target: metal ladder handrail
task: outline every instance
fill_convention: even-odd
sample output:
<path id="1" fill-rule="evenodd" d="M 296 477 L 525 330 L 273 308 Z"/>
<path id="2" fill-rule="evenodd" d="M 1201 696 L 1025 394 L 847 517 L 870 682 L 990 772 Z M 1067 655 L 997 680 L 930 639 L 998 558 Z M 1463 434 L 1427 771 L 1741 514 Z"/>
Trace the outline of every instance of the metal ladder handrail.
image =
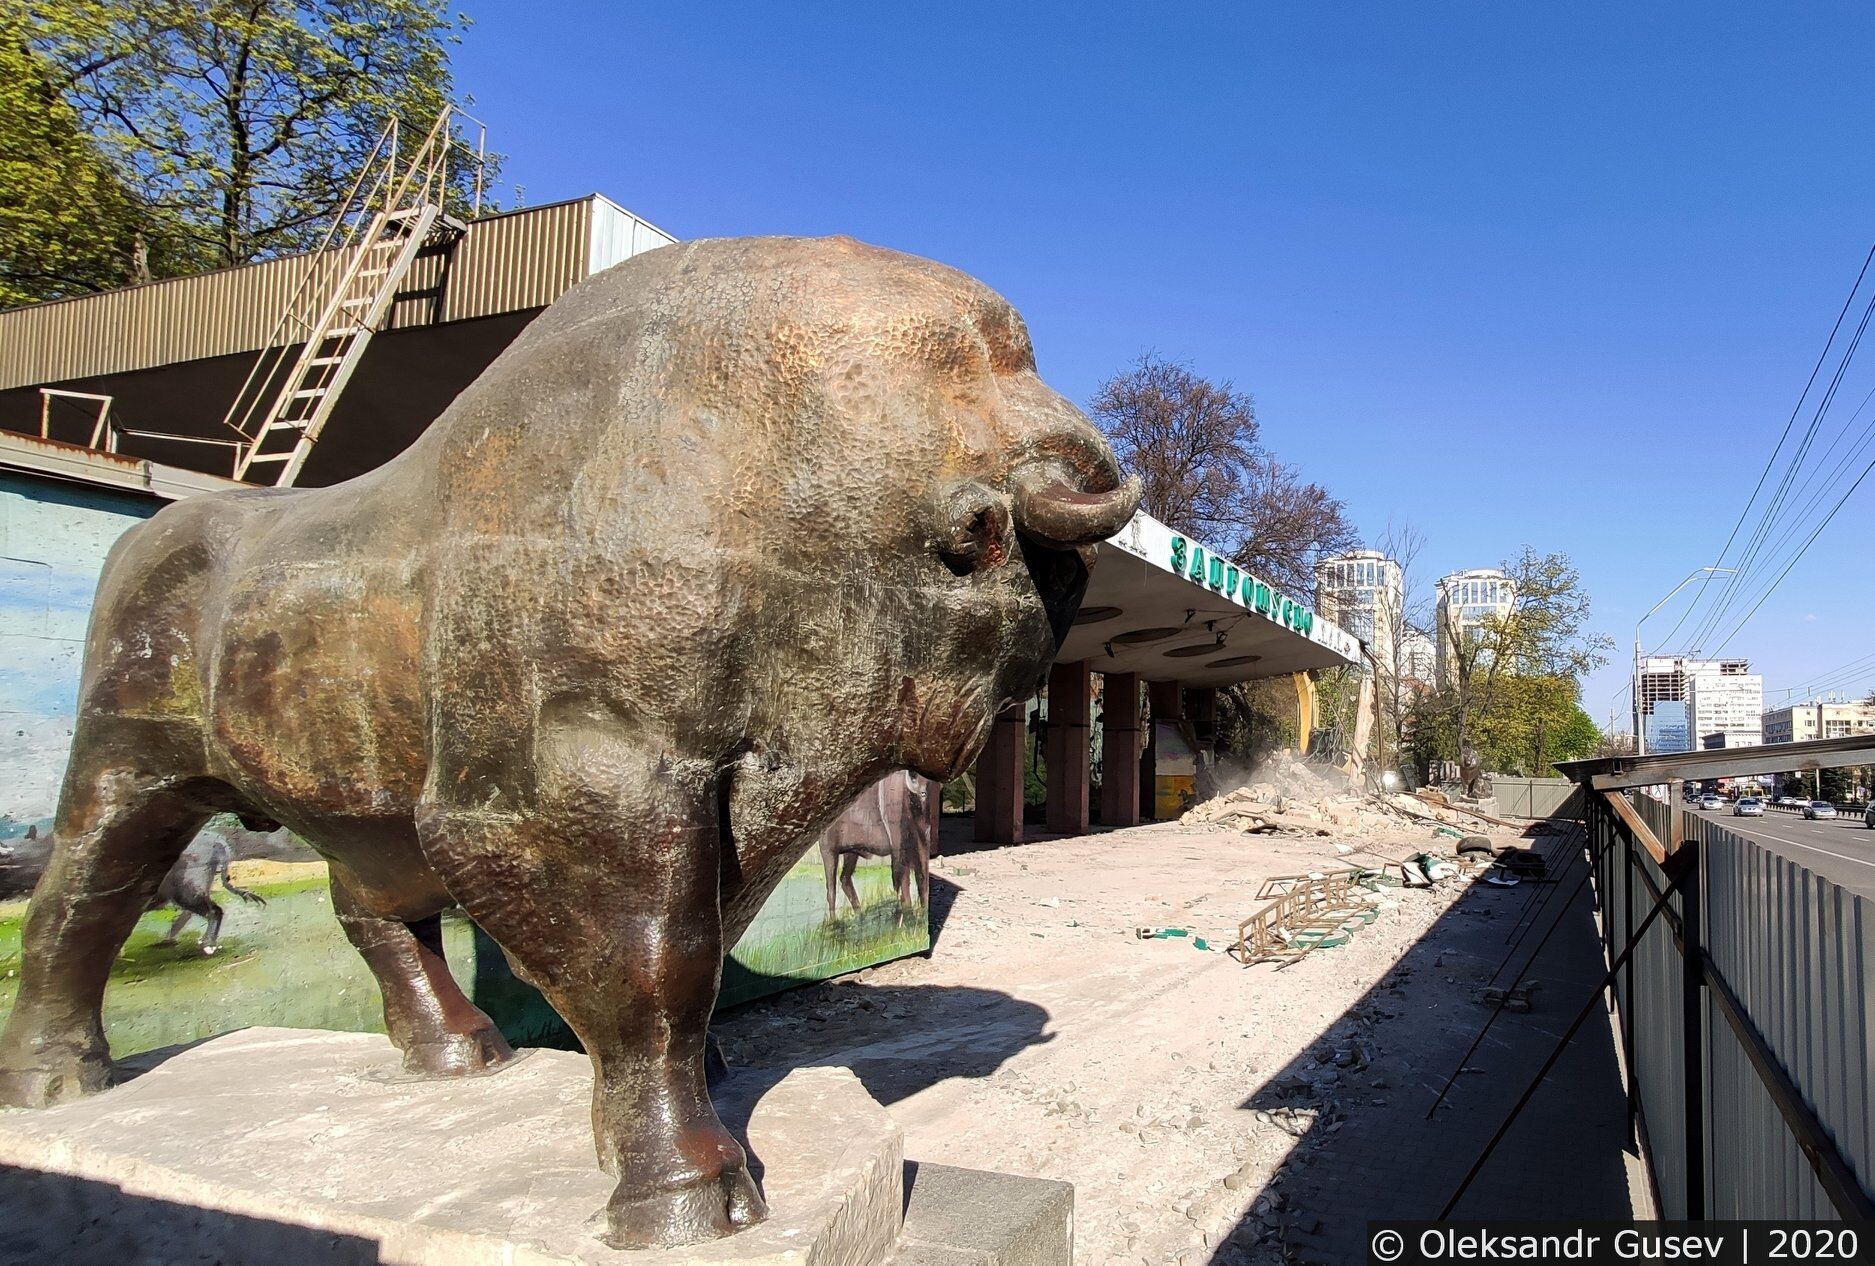
<path id="1" fill-rule="evenodd" d="M 290 344 L 280 346 L 244 415 L 228 424 L 249 443 L 236 457 L 234 476 L 244 480 L 256 465 L 281 463 L 276 485 L 287 486 L 295 481 L 372 337 L 387 317 L 398 287 L 439 225 L 460 232 L 464 225 L 445 213 L 450 151 L 461 142 L 455 136 L 455 121 L 466 118 L 478 126 L 477 158 L 485 161 L 485 125 L 453 107 L 446 107 L 405 163 L 396 157 L 398 137 L 393 119 L 380 141 L 388 140 L 389 162 L 381 166 L 360 208 L 377 203 L 369 218 L 351 215 L 343 243 L 319 275 L 337 278 L 319 289 L 327 296 L 310 324 L 290 369 L 280 378 Z M 268 449 L 267 440 L 285 435 L 294 437 L 289 449 Z M 481 172 L 477 169 L 476 204 L 480 204 Z M 341 216 L 328 240 L 348 221 Z M 364 188 L 364 172 L 353 190 Z M 271 396 L 264 415 L 259 406 Z M 284 338 L 284 319 L 276 337 Z"/>
<path id="2" fill-rule="evenodd" d="M 310 334 L 312 325 L 300 315 L 302 302 L 307 300 L 315 282 L 340 262 L 331 252 L 347 250 L 356 244 L 359 215 L 384 188 L 398 152 L 399 122 L 394 115 L 380 132 L 319 245 L 312 251 L 310 263 L 276 323 L 223 420 L 223 425 L 248 441 L 252 415 L 269 393 L 288 349 L 298 340 L 289 336 L 295 324 Z M 360 196 L 367 180 L 375 175 L 370 192 Z"/>

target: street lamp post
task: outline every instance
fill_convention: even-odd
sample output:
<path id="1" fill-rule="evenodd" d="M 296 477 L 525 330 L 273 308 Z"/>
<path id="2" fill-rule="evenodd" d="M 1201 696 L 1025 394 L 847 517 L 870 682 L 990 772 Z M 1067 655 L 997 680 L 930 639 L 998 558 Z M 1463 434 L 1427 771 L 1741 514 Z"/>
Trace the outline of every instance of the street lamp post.
<path id="1" fill-rule="evenodd" d="M 1632 683 L 1632 700 L 1634 723 L 1635 749 L 1637 756 L 1646 754 L 1646 742 L 1643 727 L 1643 701 L 1641 685 L 1642 646 L 1640 636 L 1641 625 L 1690 583 L 1702 575 L 1733 574 L 1737 569 L 1710 566 L 1696 569 L 1678 584 L 1636 622 L 1634 641 L 1634 665 Z"/>

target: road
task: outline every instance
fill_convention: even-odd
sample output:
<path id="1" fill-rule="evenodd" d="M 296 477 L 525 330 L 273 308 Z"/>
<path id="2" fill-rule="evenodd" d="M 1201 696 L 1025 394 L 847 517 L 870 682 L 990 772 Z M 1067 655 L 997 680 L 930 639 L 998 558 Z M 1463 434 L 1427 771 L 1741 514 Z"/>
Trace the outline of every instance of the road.
<path id="1" fill-rule="evenodd" d="M 1875 898 L 1875 832 L 1866 828 L 1861 815 L 1845 815 L 1833 820 L 1809 821 L 1797 813 L 1769 811 L 1762 817 L 1736 817 L 1729 807 L 1714 810 L 1692 810 L 1699 816 L 1712 819 L 1727 829 L 1750 838 L 1859 895 Z"/>

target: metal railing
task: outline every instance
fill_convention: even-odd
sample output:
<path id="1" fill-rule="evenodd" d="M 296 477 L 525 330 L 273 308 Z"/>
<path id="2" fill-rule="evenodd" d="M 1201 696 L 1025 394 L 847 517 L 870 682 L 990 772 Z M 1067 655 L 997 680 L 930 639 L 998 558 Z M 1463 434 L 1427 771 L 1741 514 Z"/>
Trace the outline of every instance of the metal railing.
<path id="1" fill-rule="evenodd" d="M 1644 1148 L 1663 1218 L 1868 1218 L 1875 1215 L 1875 1099 L 1870 1066 L 1875 1044 L 1875 901 L 1838 885 L 1738 830 L 1687 811 L 1673 800 L 1584 788 L 1585 818 L 1618 1019 L 1631 1122 Z"/>

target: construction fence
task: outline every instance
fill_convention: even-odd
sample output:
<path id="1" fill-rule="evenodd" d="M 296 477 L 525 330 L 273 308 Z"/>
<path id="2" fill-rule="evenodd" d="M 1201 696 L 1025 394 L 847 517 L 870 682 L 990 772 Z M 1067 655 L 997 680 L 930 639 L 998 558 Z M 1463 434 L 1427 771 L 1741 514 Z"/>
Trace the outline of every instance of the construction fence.
<path id="1" fill-rule="evenodd" d="M 1875 904 L 1731 829 L 1640 791 L 1630 793 L 1636 815 L 1665 850 L 1664 866 L 1604 796 L 1585 790 L 1583 803 L 1627 1078 L 1630 1113 L 1649 1165 L 1661 1217 L 1672 1219 L 1863 1219 L 1875 1214 L 1875 1104 L 1871 1103 L 1872 1005 L 1875 1001 Z"/>
<path id="2" fill-rule="evenodd" d="M 1580 816 L 1578 807 L 1570 801 L 1577 788 L 1570 780 L 1563 778 L 1540 778 L 1505 775 L 1490 775 L 1490 782 L 1498 816 L 1533 819 L 1556 817 L 1574 819 Z"/>

